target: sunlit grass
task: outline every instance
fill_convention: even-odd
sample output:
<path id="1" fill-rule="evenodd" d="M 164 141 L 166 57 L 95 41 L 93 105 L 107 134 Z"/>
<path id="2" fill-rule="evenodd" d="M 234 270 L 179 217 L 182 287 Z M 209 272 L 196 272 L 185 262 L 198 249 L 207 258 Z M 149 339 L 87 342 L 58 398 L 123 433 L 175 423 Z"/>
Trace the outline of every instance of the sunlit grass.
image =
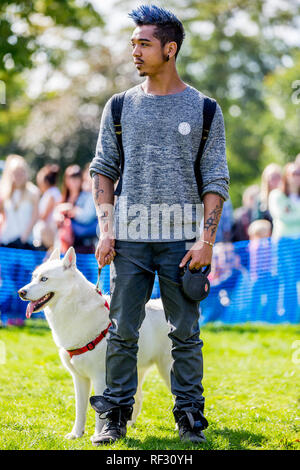
<path id="1" fill-rule="evenodd" d="M 158 374 L 156 368 L 151 368 L 144 385 L 144 405 L 135 427 L 129 429 L 125 439 L 104 449 L 191 449 L 195 448 L 212 449 L 299 449 L 299 364 L 293 358 L 293 343 L 299 336 L 299 328 L 295 326 L 260 326 L 248 324 L 244 326 L 226 327 L 208 325 L 202 328 L 201 336 L 204 341 L 204 382 L 206 402 L 206 416 L 210 424 L 206 432 L 207 444 L 197 447 L 181 443 L 175 430 L 172 412 L 172 398 Z M 71 377 L 61 364 L 55 344 L 45 323 L 30 321 L 25 328 L 11 328 L 0 330 L 0 339 L 5 344 L 6 362 L 0 365 L 0 427 L 0 449 L 94 449 L 90 441 L 94 426 L 94 411 L 89 409 L 85 436 L 75 441 L 67 441 L 63 436 L 71 431 L 75 414 L 73 385 Z"/>

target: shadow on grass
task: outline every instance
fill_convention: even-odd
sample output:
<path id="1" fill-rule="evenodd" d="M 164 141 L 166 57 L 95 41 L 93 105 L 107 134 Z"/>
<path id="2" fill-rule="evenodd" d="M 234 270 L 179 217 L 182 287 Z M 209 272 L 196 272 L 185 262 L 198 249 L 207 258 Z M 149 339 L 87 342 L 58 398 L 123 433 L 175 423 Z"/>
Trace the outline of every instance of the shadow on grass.
<path id="1" fill-rule="evenodd" d="M 203 449 L 210 449 L 211 447 L 207 443 L 199 445 L 192 444 L 186 443 L 182 443 L 179 439 L 177 434 L 172 438 L 159 438 L 153 435 L 147 437 L 141 441 L 137 439 L 133 438 L 126 438 L 125 442 L 128 449 L 145 450 L 174 450 Z"/>
<path id="2" fill-rule="evenodd" d="M 288 329 L 296 330 L 295 333 L 300 332 L 299 325 L 297 324 L 286 323 L 278 324 L 263 322 L 250 322 L 242 324 L 224 324 L 216 322 L 217 323 L 208 323 L 201 326 L 201 331 L 207 331 L 213 333 L 221 333 L 225 332 L 234 333 L 263 333 L 261 332 L 269 333 L 273 333 L 279 330 L 283 331 L 285 329 L 290 330 Z"/>
<path id="3" fill-rule="evenodd" d="M 206 331 L 213 333 L 221 333 L 225 332 L 238 333 L 258 333 L 262 331 L 262 328 L 266 332 L 274 330 L 274 325 L 270 324 L 255 324 L 235 325 L 231 325 L 215 324 L 211 323 L 211 324 L 202 325 L 201 330 Z"/>
<path id="4" fill-rule="evenodd" d="M 245 333 L 260 333 L 263 331 L 267 333 L 271 333 L 279 327 L 281 326 L 284 327 L 289 326 L 296 327 L 295 333 L 300 333 L 300 330 L 297 325 L 283 324 L 282 325 L 263 323 L 256 323 L 234 324 L 231 325 L 227 324 L 212 323 L 208 323 L 201 326 L 201 331 L 219 334 L 225 332 L 242 334 Z M 25 320 L 25 326 L 10 326 L 9 329 L 15 331 L 24 331 L 31 335 L 43 335 L 51 330 L 50 329 L 46 319 L 39 318 L 35 319 Z"/>
<path id="5" fill-rule="evenodd" d="M 228 447 L 233 450 L 245 450 L 254 447 L 261 447 L 266 438 L 263 434 L 259 433 L 255 433 L 244 430 L 237 430 L 239 429 L 232 430 L 226 427 L 221 430 L 216 429 L 212 430 L 209 436 L 208 440 L 213 441 L 216 437 L 220 436 L 228 441 Z"/>
<path id="6" fill-rule="evenodd" d="M 127 448 L 146 450 L 216 450 L 220 449 L 237 450 L 246 450 L 255 447 L 262 447 L 265 437 L 264 435 L 258 434 L 243 430 L 232 430 L 228 428 L 225 428 L 221 430 L 215 429 L 205 432 L 207 442 L 202 444 L 182 443 L 179 439 L 177 432 L 174 434 L 174 438 L 159 438 L 153 435 L 148 436 L 141 442 L 140 440 L 133 438 L 126 438 L 125 440 Z M 222 444 L 220 441 L 220 436 L 222 439 Z"/>

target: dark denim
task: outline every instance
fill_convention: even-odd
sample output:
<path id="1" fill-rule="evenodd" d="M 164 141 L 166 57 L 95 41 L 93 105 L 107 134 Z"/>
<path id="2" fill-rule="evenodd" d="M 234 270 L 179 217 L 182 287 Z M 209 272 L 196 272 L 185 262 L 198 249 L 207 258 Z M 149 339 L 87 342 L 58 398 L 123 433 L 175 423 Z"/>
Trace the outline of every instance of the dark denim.
<path id="1" fill-rule="evenodd" d="M 145 316 L 145 305 L 151 296 L 155 276 L 139 267 L 118 253 L 111 266 L 111 286 L 112 294 L 110 308 L 110 317 L 112 324 L 109 331 L 107 346 L 106 367 L 106 381 L 107 387 L 103 394 L 106 399 L 115 404 L 122 405 L 133 405 L 137 386 L 137 375 L 136 358 L 138 347 L 139 330 Z M 203 374 L 202 341 L 199 337 L 199 302 L 194 302 L 187 299 L 182 292 L 180 287 L 159 277 L 161 296 L 167 321 L 170 327 L 169 336 L 172 342 L 172 351 L 173 363 L 171 371 L 171 389 L 176 401 L 175 408 L 182 408 L 192 405 L 203 410 L 204 404 L 202 381 Z M 138 242 L 116 241 L 116 247 L 121 253 L 139 261 L 152 270 L 179 283 L 179 264 L 187 250 L 185 241 L 163 242 Z"/>

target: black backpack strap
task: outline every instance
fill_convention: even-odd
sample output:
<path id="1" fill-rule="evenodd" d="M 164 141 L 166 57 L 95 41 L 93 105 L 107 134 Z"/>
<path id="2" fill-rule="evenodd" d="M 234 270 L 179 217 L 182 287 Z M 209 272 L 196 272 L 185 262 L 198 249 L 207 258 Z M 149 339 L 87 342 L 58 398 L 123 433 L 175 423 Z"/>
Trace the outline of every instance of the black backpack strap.
<path id="1" fill-rule="evenodd" d="M 194 166 L 194 170 L 200 198 L 201 198 L 202 188 L 202 179 L 200 167 L 200 163 L 203 153 L 206 142 L 215 113 L 216 109 L 216 101 L 208 97 L 205 97 L 203 107 L 203 125 L 202 136 L 196 159 Z"/>
<path id="2" fill-rule="evenodd" d="M 118 184 L 114 194 L 119 196 L 121 192 L 122 186 L 122 176 L 124 168 L 124 153 L 122 141 L 122 136 L 121 117 L 124 99 L 126 91 L 113 95 L 111 103 L 111 107 L 113 120 L 115 128 L 115 132 L 117 140 L 119 152 L 120 160 L 120 176 Z"/>

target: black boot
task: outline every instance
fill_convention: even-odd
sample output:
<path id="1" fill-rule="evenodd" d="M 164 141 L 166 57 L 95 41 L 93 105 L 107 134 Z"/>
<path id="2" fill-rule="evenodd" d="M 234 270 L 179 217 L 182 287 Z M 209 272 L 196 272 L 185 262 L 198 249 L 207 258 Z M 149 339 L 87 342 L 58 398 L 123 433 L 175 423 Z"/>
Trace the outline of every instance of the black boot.
<path id="1" fill-rule="evenodd" d="M 121 406 L 115 405 L 109 402 L 102 397 L 91 397 L 90 400 L 91 405 L 99 414 L 100 419 L 106 419 L 106 422 L 100 433 L 92 439 L 94 444 L 100 444 L 113 443 L 117 440 L 121 438 L 126 436 L 127 429 L 126 424 L 131 418 L 133 409 L 132 406 Z"/>
<path id="2" fill-rule="evenodd" d="M 201 410 L 196 408 L 192 406 L 193 407 L 186 407 L 183 409 L 174 408 L 173 411 L 176 423 L 178 424 L 179 436 L 182 442 L 202 443 L 207 442 L 203 432 L 203 430 L 209 425 L 203 414 Z"/>

